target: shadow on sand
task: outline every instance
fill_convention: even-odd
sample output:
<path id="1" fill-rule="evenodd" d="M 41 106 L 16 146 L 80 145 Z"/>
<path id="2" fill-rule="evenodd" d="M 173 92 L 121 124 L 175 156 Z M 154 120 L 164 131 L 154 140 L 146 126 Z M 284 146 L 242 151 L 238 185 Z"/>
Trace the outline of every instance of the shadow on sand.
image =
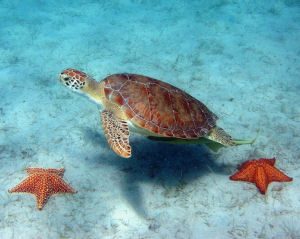
<path id="1" fill-rule="evenodd" d="M 112 151 L 109 160 L 101 160 L 100 164 L 108 165 L 119 170 L 121 175 L 124 177 L 122 181 L 122 190 L 124 197 L 132 207 L 141 217 L 145 218 L 149 217 L 147 210 L 144 205 L 144 200 L 140 185 L 142 183 L 153 183 L 163 187 L 169 188 L 176 187 L 181 184 L 187 184 L 193 180 L 195 180 L 212 171 L 221 174 L 227 174 L 228 170 L 226 165 L 217 164 L 214 159 L 214 155 L 205 146 L 193 145 L 175 145 L 159 142 L 155 142 L 139 136 L 135 137 L 131 137 L 131 143 L 133 150 L 132 158 L 128 159 L 123 159 L 118 156 Z M 105 136 L 87 129 L 85 133 L 93 144 L 102 145 L 105 141 Z M 92 159 L 94 162 L 99 160 L 98 155 L 97 158 Z"/>

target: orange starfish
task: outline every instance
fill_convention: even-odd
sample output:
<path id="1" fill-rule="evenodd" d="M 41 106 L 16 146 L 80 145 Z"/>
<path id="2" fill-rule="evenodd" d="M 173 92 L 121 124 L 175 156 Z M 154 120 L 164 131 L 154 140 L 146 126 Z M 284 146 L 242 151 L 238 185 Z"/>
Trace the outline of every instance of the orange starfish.
<path id="1" fill-rule="evenodd" d="M 54 169 L 32 168 L 27 168 L 27 172 L 29 176 L 25 179 L 19 184 L 10 190 L 9 191 L 10 193 L 17 192 L 23 192 L 30 193 L 35 195 L 37 200 L 37 207 L 40 211 L 43 208 L 47 201 L 53 194 L 62 193 L 75 193 L 77 192 L 62 179 L 65 170 L 63 168 L 59 169 Z"/>
<path id="2" fill-rule="evenodd" d="M 239 171 L 234 174 L 235 175 L 230 176 L 230 179 L 236 181 L 245 181 L 255 183 L 257 187 L 262 194 L 265 194 L 268 186 L 271 182 L 289 182 L 293 180 L 293 179 L 289 177 L 282 172 L 274 166 L 276 158 L 269 159 L 263 158 L 259 159 L 249 160 L 245 162 L 239 167 Z"/>

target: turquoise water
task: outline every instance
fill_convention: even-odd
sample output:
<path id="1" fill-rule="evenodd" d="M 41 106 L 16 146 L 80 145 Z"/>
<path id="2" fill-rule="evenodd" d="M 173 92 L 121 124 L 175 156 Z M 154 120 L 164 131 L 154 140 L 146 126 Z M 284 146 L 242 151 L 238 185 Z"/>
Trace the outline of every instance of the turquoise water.
<path id="1" fill-rule="evenodd" d="M 299 172 L 300 164 L 300 42 L 300 2 L 296 0 L 246 1 L 186 1 L 126 0 L 120 1 L 0 1 L 0 208 L 0 238 L 42 239 L 47 238 L 191 238 L 300 238 L 299 214 L 300 210 Z M 219 117 L 218 124 L 236 138 L 254 138 L 259 130 L 255 144 L 222 149 L 215 154 L 202 145 L 171 145 L 151 141 L 137 134 L 131 135 L 132 159 L 122 159 L 110 149 L 103 132 L 99 114 L 100 107 L 88 99 L 70 91 L 59 83 L 58 76 L 61 71 L 70 67 L 83 70 L 99 81 L 112 73 L 127 72 L 146 75 L 165 81 L 182 89 L 203 102 Z M 37 210 L 34 196 L 27 194 L 9 194 L 9 190 L 24 179 L 27 167 L 65 168 L 64 180 L 77 190 L 77 194 L 63 194 L 52 196 L 41 211 Z M 254 184 L 230 181 L 228 177 L 234 173 L 238 165 L 247 160 L 261 157 L 276 158 L 276 166 L 294 179 L 291 183 L 270 183 L 266 196 L 260 194 Z"/>

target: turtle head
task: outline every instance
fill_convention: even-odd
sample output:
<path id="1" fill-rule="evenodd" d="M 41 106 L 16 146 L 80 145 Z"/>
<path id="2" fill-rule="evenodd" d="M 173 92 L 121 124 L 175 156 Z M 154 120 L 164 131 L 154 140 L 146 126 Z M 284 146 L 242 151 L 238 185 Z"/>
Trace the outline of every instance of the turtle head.
<path id="1" fill-rule="evenodd" d="M 68 69 L 63 70 L 59 75 L 59 81 L 68 88 L 74 91 L 82 94 L 85 95 L 97 103 L 102 104 L 102 100 L 104 95 L 102 92 L 104 87 L 100 84 L 90 76 L 83 72 L 75 69 L 68 68 Z"/>
<path id="2" fill-rule="evenodd" d="M 59 78 L 60 82 L 67 87 L 73 90 L 73 91 L 80 92 L 85 88 L 88 83 L 90 77 L 85 73 L 81 71 L 69 68 L 65 70 L 60 73 Z"/>

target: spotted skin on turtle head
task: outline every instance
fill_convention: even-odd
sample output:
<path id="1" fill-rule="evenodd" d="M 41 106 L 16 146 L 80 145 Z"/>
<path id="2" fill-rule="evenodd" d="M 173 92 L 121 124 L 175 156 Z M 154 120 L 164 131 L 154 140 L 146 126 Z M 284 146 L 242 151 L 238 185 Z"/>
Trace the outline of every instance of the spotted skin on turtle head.
<path id="1" fill-rule="evenodd" d="M 69 88 L 75 91 L 77 91 L 81 89 L 85 86 L 86 82 L 86 81 L 89 76 L 83 72 L 73 69 L 67 69 L 63 71 L 60 74 L 59 78 L 62 83 Z"/>

